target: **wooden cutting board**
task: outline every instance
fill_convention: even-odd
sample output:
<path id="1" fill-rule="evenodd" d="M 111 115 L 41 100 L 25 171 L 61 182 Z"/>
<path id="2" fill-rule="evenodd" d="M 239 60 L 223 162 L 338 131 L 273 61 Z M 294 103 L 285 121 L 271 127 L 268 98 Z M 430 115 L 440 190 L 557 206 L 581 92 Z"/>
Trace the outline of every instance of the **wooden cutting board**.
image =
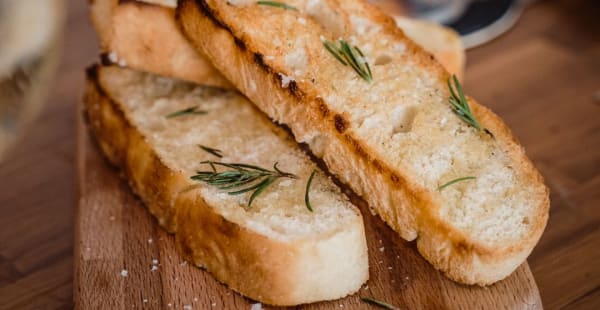
<path id="1" fill-rule="evenodd" d="M 120 178 L 118 171 L 105 160 L 80 121 L 78 127 L 78 205 L 75 216 L 75 269 L 74 298 L 76 309 L 249 309 L 257 302 L 245 298 L 216 281 L 209 273 L 187 263 L 177 249 L 174 238 L 161 228 L 139 200 L 130 191 L 125 181 Z M 370 305 L 365 304 L 359 297 L 369 297 L 388 302 L 402 309 L 542 309 L 542 304 L 534 279 L 526 262 L 508 278 L 488 288 L 456 284 L 431 267 L 418 253 L 414 244 L 402 240 L 377 217 L 372 215 L 364 203 L 358 197 L 351 197 L 354 203 L 360 207 L 366 225 L 367 241 L 369 246 L 370 280 L 354 295 L 337 301 L 323 302 L 296 308 L 307 309 L 369 309 Z M 268 310 L 274 307 L 262 306 Z"/>

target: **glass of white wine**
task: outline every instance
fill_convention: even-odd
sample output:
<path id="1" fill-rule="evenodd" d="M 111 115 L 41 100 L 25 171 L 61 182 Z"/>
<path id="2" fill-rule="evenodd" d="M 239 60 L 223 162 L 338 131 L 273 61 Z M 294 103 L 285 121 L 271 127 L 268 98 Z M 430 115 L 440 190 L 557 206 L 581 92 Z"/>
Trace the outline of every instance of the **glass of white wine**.
<path id="1" fill-rule="evenodd" d="M 63 0 L 0 0 L 0 161 L 11 145 L 13 145 L 24 129 L 37 115 L 44 101 L 50 82 L 58 63 L 59 49 L 65 10 Z"/>

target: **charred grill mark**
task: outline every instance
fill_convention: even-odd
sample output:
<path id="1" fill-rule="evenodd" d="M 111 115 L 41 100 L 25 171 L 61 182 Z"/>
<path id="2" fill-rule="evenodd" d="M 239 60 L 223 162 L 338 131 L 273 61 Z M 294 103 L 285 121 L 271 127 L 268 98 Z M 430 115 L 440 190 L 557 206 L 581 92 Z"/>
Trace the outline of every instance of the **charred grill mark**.
<path id="1" fill-rule="evenodd" d="M 232 33 L 231 29 L 229 28 L 222 22 L 217 18 L 215 13 L 206 2 L 207 1 L 199 0 L 195 0 L 196 3 L 200 9 L 201 12 L 210 19 L 218 26 L 225 29 L 231 33 Z"/>
<path id="2" fill-rule="evenodd" d="M 268 72 L 270 71 L 270 67 L 268 67 L 264 61 L 264 56 L 260 53 L 254 53 L 254 62 L 260 67 L 264 70 Z"/>
<path id="3" fill-rule="evenodd" d="M 379 172 L 383 172 L 384 168 L 381 162 L 380 161 L 375 159 L 372 163 L 373 163 L 373 167 Z"/>
<path id="4" fill-rule="evenodd" d="M 100 63 L 105 66 L 108 66 L 113 64 L 109 57 L 109 53 L 107 52 L 102 52 L 99 57 L 100 59 Z"/>
<path id="5" fill-rule="evenodd" d="M 242 50 L 246 50 L 246 45 L 244 41 L 234 36 L 233 36 L 235 44 Z"/>
<path id="6" fill-rule="evenodd" d="M 347 123 L 343 116 L 339 114 L 336 114 L 334 117 L 334 124 L 336 129 L 339 133 L 343 133 L 347 128 Z"/>
<path id="7" fill-rule="evenodd" d="M 316 99 L 319 105 L 319 109 L 323 117 L 327 117 L 330 113 L 330 111 L 327 106 L 321 98 L 318 98 Z"/>
<path id="8" fill-rule="evenodd" d="M 298 98 L 301 98 L 303 94 L 302 93 L 298 86 L 297 82 L 293 80 L 289 82 L 288 88 L 289 92 L 293 95 Z"/>

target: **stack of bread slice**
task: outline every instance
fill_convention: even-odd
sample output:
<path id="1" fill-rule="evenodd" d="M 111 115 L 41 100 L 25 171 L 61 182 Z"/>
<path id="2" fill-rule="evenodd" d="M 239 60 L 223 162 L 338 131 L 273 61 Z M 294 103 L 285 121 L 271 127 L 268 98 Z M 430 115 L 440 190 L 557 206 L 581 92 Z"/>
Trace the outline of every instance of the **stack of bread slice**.
<path id="1" fill-rule="evenodd" d="M 371 208 L 405 240 L 416 240 L 419 251 L 436 268 L 460 283 L 485 285 L 504 279 L 526 259 L 540 237 L 548 218 L 548 192 L 540 176 L 506 126 L 494 113 L 464 95 L 459 82 L 464 64 L 464 54 L 457 34 L 440 26 L 400 17 L 394 20 L 366 1 L 307 0 L 281 1 L 138 1 L 94 0 L 91 7 L 92 17 L 100 39 L 104 65 L 89 69 L 84 111 L 90 128 L 105 155 L 124 172 L 132 188 L 163 227 L 176 235 L 181 247 L 196 265 L 204 267 L 223 283 L 250 298 L 273 305 L 294 305 L 339 298 L 356 292 L 368 277 L 367 243 L 361 215 L 327 176 L 329 172 L 366 200 Z M 328 171 L 320 171 L 294 140 L 308 144 L 312 155 L 323 159 Z M 289 126 L 292 134 L 273 124 L 271 120 Z M 233 176 L 260 175 L 255 179 L 229 179 Z"/>

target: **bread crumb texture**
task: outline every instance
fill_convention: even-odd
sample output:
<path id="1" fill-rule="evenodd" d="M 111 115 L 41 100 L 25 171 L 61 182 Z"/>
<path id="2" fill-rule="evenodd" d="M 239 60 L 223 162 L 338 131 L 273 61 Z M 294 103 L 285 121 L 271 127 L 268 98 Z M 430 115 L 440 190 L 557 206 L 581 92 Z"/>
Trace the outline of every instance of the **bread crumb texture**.
<path id="1" fill-rule="evenodd" d="M 195 185 L 194 191 L 227 220 L 275 239 L 287 241 L 321 235 L 325 233 L 342 230 L 351 223 L 355 223 L 360 216 L 357 211 L 335 185 L 321 172 L 317 172 L 310 189 L 310 199 L 314 212 L 307 211 L 304 199 L 306 182 L 312 171 L 318 169 L 287 135 L 283 130 L 275 126 L 244 99 L 234 92 L 183 83 L 175 80 L 141 73 L 131 70 L 122 70 L 117 74 L 107 74 L 103 82 L 111 89 L 116 100 L 123 103 L 126 116 L 155 149 L 156 153 L 169 168 L 190 177 L 198 171 L 210 171 L 210 166 L 200 162 L 208 160 L 230 163 L 244 163 L 271 169 L 276 162 L 279 169 L 297 175 L 298 179 L 279 179 L 255 199 L 251 207 L 247 208 L 250 193 L 239 195 L 231 195 L 212 186 L 190 180 L 190 185 Z M 197 111 L 206 111 L 206 114 L 185 115 L 173 118 L 164 116 L 191 107 L 197 107 Z M 223 157 L 219 158 L 201 149 L 199 144 L 223 151 Z"/>

